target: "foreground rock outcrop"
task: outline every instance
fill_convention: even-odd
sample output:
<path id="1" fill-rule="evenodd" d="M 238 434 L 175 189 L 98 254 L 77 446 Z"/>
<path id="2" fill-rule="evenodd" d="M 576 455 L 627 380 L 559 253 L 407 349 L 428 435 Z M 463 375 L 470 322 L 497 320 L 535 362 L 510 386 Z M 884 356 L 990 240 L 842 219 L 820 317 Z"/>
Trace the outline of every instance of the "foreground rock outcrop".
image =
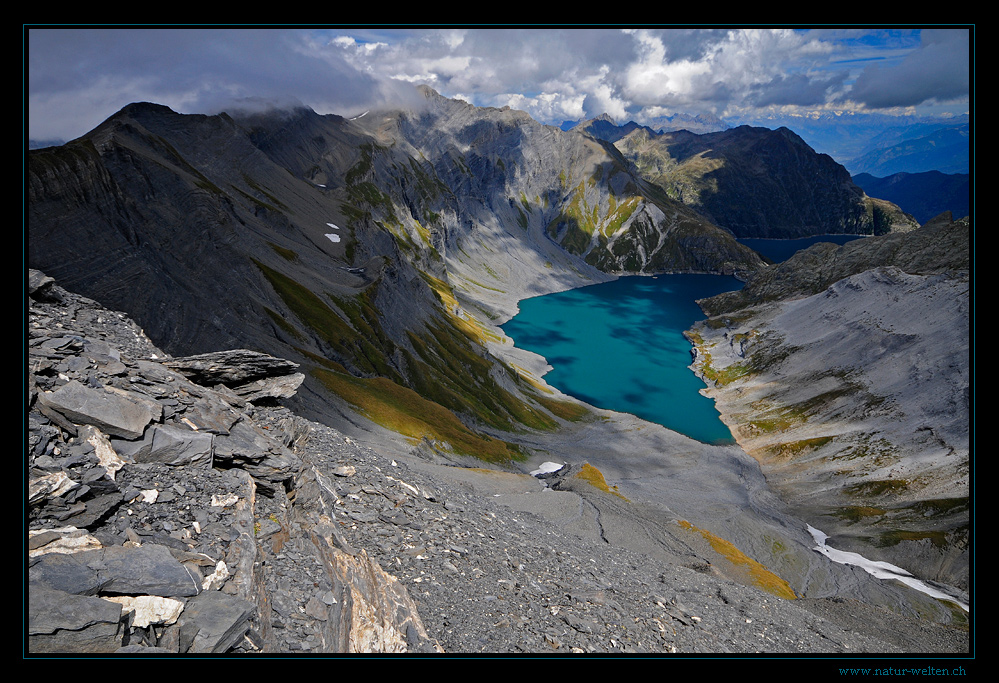
<path id="1" fill-rule="evenodd" d="M 30 289 L 27 452 L 29 528 L 27 652 L 138 652 L 212 653 L 286 650 L 288 642 L 276 636 L 278 623 L 270 606 L 284 595 L 265 570 L 261 538 L 279 536 L 291 522 L 286 513 L 289 492 L 299 491 L 303 510 L 310 491 L 299 482 L 305 464 L 292 448 L 310 429 L 273 403 L 274 396 L 287 397 L 302 380 L 295 364 L 245 349 L 184 358 L 166 358 L 132 322 L 56 287 L 51 280 L 33 270 Z M 313 649 L 335 652 L 433 649 L 406 589 L 363 553 L 351 550 L 319 508 L 302 521 L 326 581 L 314 583 Z M 279 511 L 268 515 L 266 532 L 257 516 L 268 507 Z"/>

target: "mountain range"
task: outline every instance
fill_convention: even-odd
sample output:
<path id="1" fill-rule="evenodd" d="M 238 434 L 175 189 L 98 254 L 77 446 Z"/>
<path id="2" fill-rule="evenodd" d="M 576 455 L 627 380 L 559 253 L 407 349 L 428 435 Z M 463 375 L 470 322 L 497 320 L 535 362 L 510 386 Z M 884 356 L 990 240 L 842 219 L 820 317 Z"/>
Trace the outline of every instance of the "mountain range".
<path id="1" fill-rule="evenodd" d="M 853 181 L 864 189 L 865 193 L 887 200 L 902 207 L 922 224 L 946 211 L 950 211 L 955 216 L 965 216 L 970 214 L 971 190 L 971 176 L 966 173 L 947 174 L 932 170 L 918 173 L 900 172 L 881 178 L 865 173 L 853 176 Z"/>
<path id="2" fill-rule="evenodd" d="M 177 356 L 245 347 L 300 364 L 305 383 L 287 404 L 308 418 L 356 433 L 374 434 L 448 463 L 518 469 L 542 457 L 578 457 L 599 440 L 584 435 L 620 424 L 544 383 L 545 361 L 515 348 L 499 328 L 525 298 L 629 275 L 671 272 L 725 273 L 752 282 L 775 272 L 765 259 L 736 240 L 740 237 L 797 237 L 839 232 L 904 240 L 919 224 L 891 202 L 869 198 L 829 156 L 817 154 L 792 131 L 743 127 L 712 133 L 666 132 L 596 120 L 564 132 L 512 109 L 479 108 L 424 88 L 420 109 L 370 112 L 352 120 L 304 109 L 185 116 L 150 102 L 129 105 L 77 141 L 29 152 L 27 167 L 27 262 L 67 288 L 128 314 L 162 350 Z M 840 589 L 873 595 L 834 572 L 818 576 L 798 553 L 782 554 L 746 525 L 757 524 L 755 513 L 718 519 L 719 530 L 789 575 L 794 584 L 827 595 Z M 953 612 L 878 591 L 878 605 L 921 605 L 942 622 Z M 690 453 L 709 448 L 685 444 Z"/>

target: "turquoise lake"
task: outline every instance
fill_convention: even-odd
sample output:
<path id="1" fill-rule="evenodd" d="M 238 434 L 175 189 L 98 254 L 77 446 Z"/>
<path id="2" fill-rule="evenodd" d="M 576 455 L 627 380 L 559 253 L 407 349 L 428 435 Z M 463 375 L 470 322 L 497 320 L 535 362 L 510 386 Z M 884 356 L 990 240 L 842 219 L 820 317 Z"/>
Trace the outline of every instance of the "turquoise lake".
<path id="1" fill-rule="evenodd" d="M 742 282 L 728 276 L 679 274 L 652 277 L 632 276 L 610 282 L 520 301 L 520 313 L 501 327 L 518 347 L 543 355 L 554 369 L 544 377 L 549 384 L 592 405 L 611 410 L 630 413 L 705 443 L 734 444 L 729 428 L 721 421 L 713 401 L 698 393 L 706 385 L 690 370 L 691 346 L 682 333 L 704 317 L 695 300 L 742 288 Z M 842 245 L 860 236 L 852 235 L 823 235 L 793 240 L 742 239 L 738 240 L 778 263 L 796 252 L 821 241 Z"/>
<path id="2" fill-rule="evenodd" d="M 681 333 L 705 317 L 694 300 L 741 288 L 742 283 L 729 276 L 680 274 L 624 277 L 618 280 L 520 301 L 520 313 L 501 327 L 518 347 L 543 355 L 554 369 L 545 376 L 547 382 L 562 391 L 600 408 L 630 413 L 705 443 L 734 444 L 729 428 L 721 422 L 713 401 L 698 393 L 706 385 L 690 370 L 691 346 Z"/>

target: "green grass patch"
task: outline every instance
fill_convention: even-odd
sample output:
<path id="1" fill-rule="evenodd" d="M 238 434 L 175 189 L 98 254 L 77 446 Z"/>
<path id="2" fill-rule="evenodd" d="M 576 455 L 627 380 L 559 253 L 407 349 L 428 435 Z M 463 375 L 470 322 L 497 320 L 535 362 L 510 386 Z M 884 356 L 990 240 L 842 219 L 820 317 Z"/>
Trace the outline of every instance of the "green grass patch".
<path id="1" fill-rule="evenodd" d="M 907 479 L 888 479 L 886 480 L 875 480 L 863 482 L 847 487 L 844 489 L 847 494 L 855 496 L 874 497 L 897 495 L 908 491 L 910 483 Z"/>
<path id="2" fill-rule="evenodd" d="M 407 356 L 411 386 L 422 395 L 457 412 L 467 414 L 482 423 L 499 429 L 510 430 L 522 425 L 532 429 L 550 431 L 557 428 L 557 423 L 498 384 L 490 374 L 494 364 L 476 352 L 471 339 L 455 327 L 440 324 L 431 327 L 429 335 L 409 334 L 409 339 L 419 356 L 419 360 Z M 511 379 L 518 381 L 519 375 L 510 369 Z"/>
<path id="3" fill-rule="evenodd" d="M 518 216 L 517 220 L 518 224 L 522 229 L 527 230 L 529 221 L 528 216 L 520 207 L 515 205 L 518 212 Z"/>
<path id="4" fill-rule="evenodd" d="M 282 316 L 268 307 L 264 307 L 264 309 L 267 314 L 278 327 L 299 341 L 304 341 L 305 339 L 301 332 L 292 325 Z"/>
<path id="5" fill-rule="evenodd" d="M 887 514 L 887 510 L 881 508 L 869 506 L 843 506 L 835 509 L 829 514 L 845 521 L 853 523 L 859 522 L 871 517 L 881 517 Z"/>
<path id="6" fill-rule="evenodd" d="M 355 366 L 362 372 L 385 375 L 400 379 L 397 372 L 389 365 L 385 350 L 376 347 L 342 318 L 314 293 L 291 278 L 255 260 L 254 261 L 282 299 L 300 321 L 314 332 L 318 338 L 324 341 L 336 352 L 341 355 L 344 362 Z"/>
<path id="7" fill-rule="evenodd" d="M 875 545 L 879 547 L 892 547 L 904 541 L 909 541 L 918 542 L 924 540 L 929 540 L 935 548 L 948 548 L 947 535 L 945 531 L 918 531 L 910 530 L 894 529 L 888 531 L 882 532 L 875 541 Z"/>
<path id="8" fill-rule="evenodd" d="M 806 439 L 796 441 L 777 444 L 767 447 L 765 451 L 770 459 L 789 460 L 799 457 L 804 454 L 818 449 L 827 444 L 833 440 L 833 436 L 825 436 Z"/>
<path id="9" fill-rule="evenodd" d="M 755 419 L 749 422 L 751 428 L 766 433 L 772 433 L 783 432 L 796 426 L 803 424 L 806 420 L 806 416 L 792 408 L 773 410 L 768 416 Z"/>
<path id="10" fill-rule="evenodd" d="M 559 400 L 543 396 L 539 396 L 535 398 L 543 407 L 560 419 L 571 422 L 579 422 L 591 415 L 590 410 L 580 404 L 572 402 Z"/>
<path id="11" fill-rule="evenodd" d="M 244 181 L 251 188 L 264 196 L 275 206 L 283 210 L 287 210 L 289 208 L 284 204 L 275 196 L 261 186 L 256 181 L 243 172 L 242 176 Z"/>
<path id="12" fill-rule="evenodd" d="M 614 202 L 611 208 L 608 220 L 603 229 L 603 233 L 609 237 L 619 231 L 623 225 L 631 216 L 637 208 L 641 205 L 642 197 L 636 196 L 630 198 L 619 205 Z"/>
<path id="13" fill-rule="evenodd" d="M 267 244 L 278 254 L 288 261 L 292 262 L 298 260 L 298 255 L 295 251 L 280 246 L 268 241 Z"/>
<path id="14" fill-rule="evenodd" d="M 931 499 L 917 501 L 911 505 L 910 509 L 924 517 L 928 517 L 965 511 L 969 509 L 970 501 L 968 497 L 957 497 L 955 498 Z"/>
<path id="15" fill-rule="evenodd" d="M 353 185 L 369 173 L 372 168 L 372 153 L 375 145 L 367 143 L 359 146 L 360 153 L 360 159 L 345 173 L 344 179 L 347 185 Z"/>
<path id="16" fill-rule="evenodd" d="M 719 371 L 710 365 L 711 357 L 707 352 L 703 352 L 706 358 L 701 368 L 702 374 L 706 380 L 710 380 L 719 386 L 724 386 L 734 381 L 753 374 L 753 370 L 746 364 L 742 363 L 735 363 Z"/>

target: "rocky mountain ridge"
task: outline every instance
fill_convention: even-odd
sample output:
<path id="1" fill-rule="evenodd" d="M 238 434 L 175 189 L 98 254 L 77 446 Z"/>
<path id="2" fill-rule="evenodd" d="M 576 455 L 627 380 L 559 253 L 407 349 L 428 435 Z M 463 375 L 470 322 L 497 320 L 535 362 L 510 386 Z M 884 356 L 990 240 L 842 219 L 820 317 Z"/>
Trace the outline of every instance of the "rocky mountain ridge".
<path id="1" fill-rule="evenodd" d="M 870 195 L 886 199 L 902 207 L 922 224 L 947 211 L 956 216 L 969 215 L 971 204 L 971 180 L 969 174 L 943 174 L 936 170 L 917 173 L 899 172 L 881 179 L 865 173 L 854 175 L 852 179 Z"/>
<path id="2" fill-rule="evenodd" d="M 791 239 L 816 234 L 881 234 L 915 229 L 918 224 L 890 202 L 868 197 L 851 180 L 848 172 L 828 155 L 816 153 L 797 135 L 785 127 L 773 130 L 745 125 L 718 132 L 698 134 L 685 130 L 657 133 L 646 127 L 616 126 L 604 121 L 587 129 L 590 134 L 613 143 L 644 177 L 664 189 L 671 198 L 680 201 L 738 237 Z"/>

